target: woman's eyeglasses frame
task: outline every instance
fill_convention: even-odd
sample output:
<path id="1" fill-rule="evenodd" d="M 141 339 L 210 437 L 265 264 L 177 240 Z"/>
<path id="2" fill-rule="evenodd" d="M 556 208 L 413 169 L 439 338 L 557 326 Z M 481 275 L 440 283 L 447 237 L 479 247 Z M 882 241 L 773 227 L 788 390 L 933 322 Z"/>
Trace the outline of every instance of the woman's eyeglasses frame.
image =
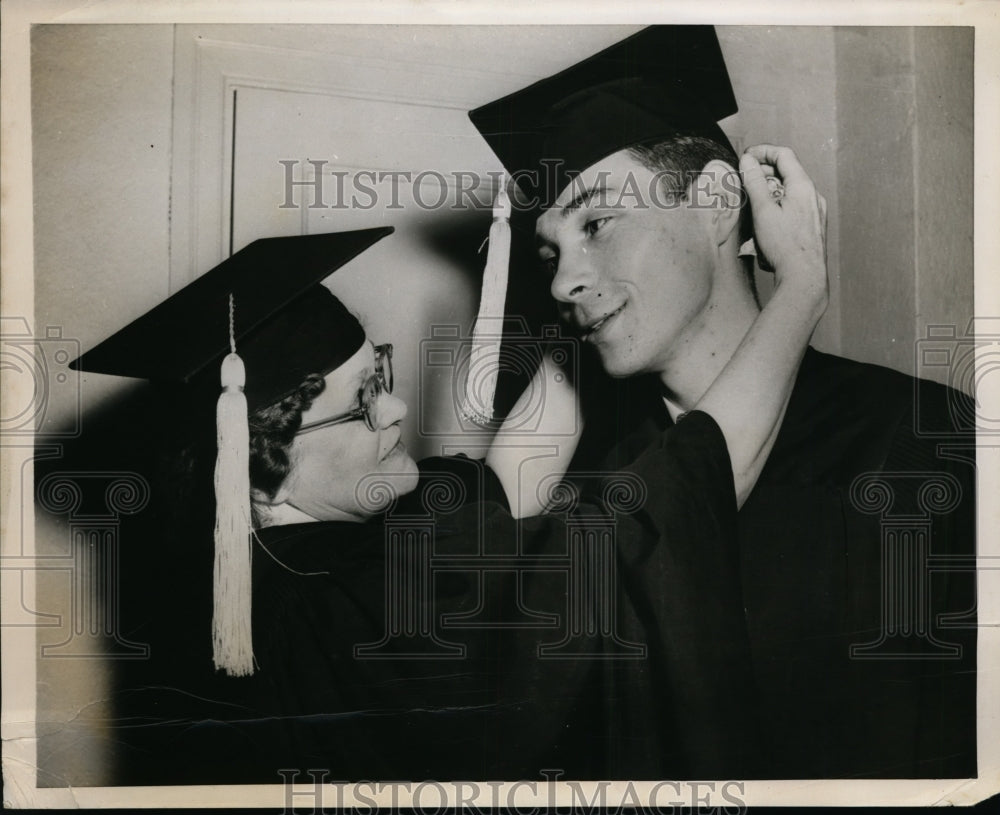
<path id="1" fill-rule="evenodd" d="M 302 425 L 296 433 L 299 434 L 327 427 L 363 419 L 369 431 L 374 432 L 377 428 L 374 414 L 375 406 L 381 393 L 392 393 L 393 387 L 392 354 L 393 347 L 391 343 L 374 346 L 375 361 L 374 371 L 366 380 L 359 392 L 359 406 L 343 414 Z"/>

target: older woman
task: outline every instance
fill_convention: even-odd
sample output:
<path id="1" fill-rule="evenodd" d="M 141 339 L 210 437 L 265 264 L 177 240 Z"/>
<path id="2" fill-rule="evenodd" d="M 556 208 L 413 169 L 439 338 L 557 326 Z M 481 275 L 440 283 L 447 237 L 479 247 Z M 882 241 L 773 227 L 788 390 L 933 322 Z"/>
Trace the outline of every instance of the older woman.
<path id="1" fill-rule="evenodd" d="M 155 498 L 162 524 L 142 546 L 168 555 L 155 574 L 143 576 L 154 587 L 162 580 L 168 582 L 171 606 L 157 614 L 166 624 L 155 628 L 153 662 L 124 672 L 122 711 L 136 726 L 129 729 L 122 778 L 127 782 L 250 780 L 274 781 L 274 767 L 295 766 L 312 755 L 300 732 L 320 711 L 343 720 L 330 733 L 352 727 L 348 711 L 378 708 L 392 735 L 384 743 L 401 743 L 399 725 L 388 715 L 409 697 L 385 684 L 398 678 L 398 663 L 380 662 L 386 671 L 354 672 L 353 644 L 379 640 L 383 627 L 385 509 L 417 486 L 417 468 L 399 438 L 406 405 L 393 394 L 391 346 L 370 343 L 357 319 L 319 281 L 393 230 L 385 229 L 256 241 L 75 361 L 73 367 L 96 372 L 146 377 L 158 384 L 164 422 L 156 426 L 166 452 Z M 243 362 L 248 423 L 248 495 L 253 531 L 255 677 L 220 681 L 204 675 L 209 638 L 199 632 L 207 616 L 203 565 L 211 534 L 211 462 L 215 457 L 216 435 L 208 413 L 217 399 L 220 363 L 234 345 Z M 437 460 L 436 469 L 463 481 L 464 495 L 507 503 L 496 476 L 479 461 L 457 458 Z M 339 765 L 366 776 L 393 766 L 365 751 L 376 729 L 365 721 L 358 742 L 339 741 L 355 762 Z M 258 738 L 256 721 L 266 714 L 298 717 Z M 231 750 L 213 748 L 221 734 L 238 737 L 242 727 L 255 731 Z M 144 757 L 169 748 L 172 772 L 164 773 Z M 223 708 L 198 709 L 198 699 L 230 699 Z M 207 723 L 235 715 L 240 719 L 217 732 Z M 202 721 L 192 729 L 172 725 L 183 716 Z M 442 701 L 451 697 L 446 683 L 432 683 Z M 282 752 L 281 745 L 294 735 L 295 749 Z M 359 490 L 359 482 L 374 479 L 374 489 Z M 408 506 L 422 512 L 419 493 Z M 338 640 L 322 644 L 323 631 Z M 220 440 L 233 429 L 222 426 Z"/>

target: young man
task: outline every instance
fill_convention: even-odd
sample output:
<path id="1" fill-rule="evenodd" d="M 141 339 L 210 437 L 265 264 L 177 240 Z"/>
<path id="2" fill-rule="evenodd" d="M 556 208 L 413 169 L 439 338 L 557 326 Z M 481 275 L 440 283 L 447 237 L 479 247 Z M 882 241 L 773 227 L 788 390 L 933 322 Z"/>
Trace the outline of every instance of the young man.
<path id="1" fill-rule="evenodd" d="M 761 727 L 761 777 L 968 777 L 976 774 L 974 529 L 975 519 L 975 430 L 960 421 L 973 414 L 968 398 L 948 388 L 811 350 L 807 351 L 770 457 L 739 515 L 741 597 L 719 594 L 717 603 L 743 608 L 750 644 L 755 702 L 745 715 Z M 607 374 L 627 381 L 607 411 L 592 410 L 576 468 L 618 470 L 630 462 L 703 394 L 728 361 L 759 311 L 752 275 L 739 255 L 750 230 L 737 167 L 749 184 L 763 185 L 769 173 L 795 193 L 776 205 L 787 219 L 811 183 L 790 149 L 763 146 L 738 159 L 716 122 L 737 110 L 717 41 L 710 27 L 653 27 L 549 79 L 472 112 L 471 118 L 540 211 L 536 231 L 538 251 L 560 313 L 594 351 Z M 777 271 L 825 262 L 819 207 L 789 222 L 782 240 L 756 247 Z M 776 208 L 753 208 L 759 238 Z"/>

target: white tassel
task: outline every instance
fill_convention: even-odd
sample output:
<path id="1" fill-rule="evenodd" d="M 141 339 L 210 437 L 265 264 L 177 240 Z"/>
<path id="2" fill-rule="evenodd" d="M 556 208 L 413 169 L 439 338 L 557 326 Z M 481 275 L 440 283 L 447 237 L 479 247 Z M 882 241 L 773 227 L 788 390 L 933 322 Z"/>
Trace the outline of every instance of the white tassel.
<path id="1" fill-rule="evenodd" d="M 229 676 L 244 676 L 252 674 L 254 669 L 252 643 L 250 491 L 249 474 L 249 437 L 247 403 L 244 393 L 245 371 L 241 358 L 233 351 L 223 360 L 221 371 L 222 392 L 217 403 L 217 432 L 218 454 L 215 472 L 216 513 L 214 581 L 213 638 L 213 658 L 216 669 L 224 670 Z"/>
<path id="2" fill-rule="evenodd" d="M 511 207 L 506 191 L 506 176 L 503 175 L 493 210 L 494 219 L 489 232 L 489 246 L 480 305 L 474 330 L 464 399 L 461 411 L 465 418 L 481 425 L 488 425 L 494 418 L 494 399 L 500 364 L 500 355 L 511 243 L 510 219 Z"/>

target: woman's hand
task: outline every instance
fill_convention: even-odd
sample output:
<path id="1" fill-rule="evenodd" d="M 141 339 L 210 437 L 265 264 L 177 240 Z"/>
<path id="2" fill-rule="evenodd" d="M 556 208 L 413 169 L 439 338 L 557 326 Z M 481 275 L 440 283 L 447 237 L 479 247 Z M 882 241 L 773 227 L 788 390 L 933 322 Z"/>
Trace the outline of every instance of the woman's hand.
<path id="1" fill-rule="evenodd" d="M 791 148 L 764 144 L 748 148 L 740 160 L 740 167 L 751 208 L 757 249 L 775 269 L 776 287 L 790 287 L 815 300 L 821 308 L 825 308 L 828 295 L 828 280 L 826 266 L 826 201 L 816 190 Z M 768 185 L 767 176 L 777 177 L 785 189 L 780 197 L 774 196 Z"/>
<path id="2" fill-rule="evenodd" d="M 773 445 L 808 341 L 828 302 L 828 288 L 825 257 L 825 203 L 790 149 L 765 145 L 750 148 L 740 162 L 753 215 L 758 248 L 775 266 L 776 290 L 721 373 L 695 407 L 712 415 L 724 433 L 731 459 L 738 506 L 742 504 L 754 486 Z M 772 195 L 765 176 L 775 174 L 784 185 L 784 196 L 779 200 Z"/>

